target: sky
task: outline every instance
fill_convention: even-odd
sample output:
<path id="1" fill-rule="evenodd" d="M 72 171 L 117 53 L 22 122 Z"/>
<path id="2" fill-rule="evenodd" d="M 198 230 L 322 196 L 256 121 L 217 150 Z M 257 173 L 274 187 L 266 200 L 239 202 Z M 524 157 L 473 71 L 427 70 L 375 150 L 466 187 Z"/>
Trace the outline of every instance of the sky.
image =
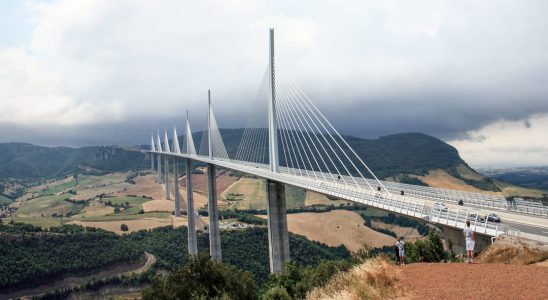
<path id="1" fill-rule="evenodd" d="M 62 0 L 34 1 L 0 0 L 0 142 L 28 142 L 36 144 L 73 146 L 115 144 L 122 145 L 148 143 L 152 130 L 175 125 L 182 131 L 185 113 L 188 108 L 193 130 L 200 130 L 205 121 L 208 88 L 212 90 L 212 101 L 219 126 L 223 128 L 244 127 L 268 61 L 268 29 L 274 26 L 276 35 L 276 64 L 297 83 L 341 133 L 368 138 L 403 132 L 423 132 L 437 137 L 456 147 L 463 158 L 474 167 L 548 166 L 548 22 L 546 1 L 260 1 L 101 0 L 75 1 Z"/>

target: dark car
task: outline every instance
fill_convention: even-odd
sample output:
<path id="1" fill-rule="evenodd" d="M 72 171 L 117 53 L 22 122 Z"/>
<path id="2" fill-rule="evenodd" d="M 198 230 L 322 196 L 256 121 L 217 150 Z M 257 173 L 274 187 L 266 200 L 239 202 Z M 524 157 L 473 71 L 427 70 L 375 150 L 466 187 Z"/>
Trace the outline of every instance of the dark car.
<path id="1" fill-rule="evenodd" d="M 475 213 L 473 213 L 468 215 L 468 220 L 471 220 L 469 221 L 474 222 L 476 219 L 477 217 L 477 222 L 485 222 L 485 218 Z"/>
<path id="2" fill-rule="evenodd" d="M 488 221 L 493 222 L 501 222 L 501 220 L 500 216 L 497 215 L 493 213 L 492 213 L 487 216 Z"/>

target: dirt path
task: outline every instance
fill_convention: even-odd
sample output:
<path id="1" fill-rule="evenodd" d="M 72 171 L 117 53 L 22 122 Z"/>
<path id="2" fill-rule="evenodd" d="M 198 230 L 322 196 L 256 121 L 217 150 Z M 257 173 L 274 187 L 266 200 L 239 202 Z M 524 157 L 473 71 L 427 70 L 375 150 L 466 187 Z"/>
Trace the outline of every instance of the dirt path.
<path id="1" fill-rule="evenodd" d="M 123 275 L 127 275 L 129 276 L 134 275 L 138 275 L 144 273 L 150 269 L 156 262 L 156 257 L 152 254 L 145 251 L 145 255 L 147 258 L 147 260 L 143 266 L 135 270 L 130 271 L 123 274 Z"/>
<path id="2" fill-rule="evenodd" d="M 419 263 L 407 265 L 401 268 L 398 277 L 399 284 L 406 290 L 406 298 L 417 299 L 546 299 L 548 292 L 548 267 L 495 264 L 467 264 L 463 263 L 445 264 L 435 264 Z"/>

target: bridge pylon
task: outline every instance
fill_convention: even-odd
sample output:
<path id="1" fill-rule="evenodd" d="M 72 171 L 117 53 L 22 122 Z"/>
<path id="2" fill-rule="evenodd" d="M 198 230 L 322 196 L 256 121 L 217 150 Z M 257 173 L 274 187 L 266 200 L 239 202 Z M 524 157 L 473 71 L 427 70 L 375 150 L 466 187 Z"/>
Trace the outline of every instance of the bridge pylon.
<path id="1" fill-rule="evenodd" d="M 154 153 L 151 153 L 156 151 L 156 147 L 155 147 L 153 135 L 151 133 L 151 147 L 150 151 L 153 151 L 149 153 L 149 155 L 151 162 L 151 170 L 154 171 L 155 169 L 155 162 L 154 164 L 155 157 Z"/>
<path id="2" fill-rule="evenodd" d="M 272 27 L 270 30 L 270 39 L 269 74 L 270 81 L 269 88 L 270 89 L 268 105 L 268 115 L 269 137 L 269 157 L 270 171 L 274 172 L 278 172 L 279 167 L 278 144 L 278 120 L 276 106 L 275 72 L 274 45 L 274 30 Z"/>
<path id="3" fill-rule="evenodd" d="M 173 161 L 174 183 L 174 201 L 175 215 L 176 217 L 180 217 L 181 213 L 180 201 L 179 182 L 179 162 L 177 156 L 173 156 Z M 173 147 L 173 152 L 177 154 L 181 154 L 180 149 L 176 128 L 174 125 L 173 132 L 173 141 L 172 139 Z"/>
<path id="4" fill-rule="evenodd" d="M 169 171 L 169 159 L 168 155 L 164 155 L 164 167 L 165 175 L 164 173 L 165 181 L 165 197 L 167 200 L 171 200 L 170 188 Z M 166 129 L 165 131 L 164 129 L 164 151 L 167 153 L 171 152 L 170 151 L 169 142 Z"/>
<path id="5" fill-rule="evenodd" d="M 191 256 L 195 256 L 198 254 L 197 245 L 197 241 L 196 230 L 194 204 L 193 199 L 192 176 L 192 169 L 191 164 L 192 160 L 190 158 L 186 158 L 186 181 L 187 203 L 188 236 L 188 252 Z M 195 154 L 194 146 L 192 140 L 192 133 L 190 129 L 188 114 L 188 109 L 187 112 L 186 129 L 185 131 L 187 155 Z"/>
<path id="6" fill-rule="evenodd" d="M 157 182 L 160 184 L 164 183 L 163 182 L 162 171 L 162 158 L 160 154 L 157 154 Z M 158 131 L 156 139 L 157 150 L 158 152 L 162 152 L 162 147 L 161 145 L 159 131 Z"/>
<path id="7" fill-rule="evenodd" d="M 216 166 L 210 162 L 207 166 L 208 182 L 208 206 L 209 228 L 210 255 L 213 260 L 220 261 L 222 260 L 221 248 L 218 207 L 217 198 L 216 175 Z M 212 132 L 211 105 L 211 92 L 208 90 L 208 132 L 208 155 L 209 159 L 213 160 L 212 137 L 211 130 Z"/>

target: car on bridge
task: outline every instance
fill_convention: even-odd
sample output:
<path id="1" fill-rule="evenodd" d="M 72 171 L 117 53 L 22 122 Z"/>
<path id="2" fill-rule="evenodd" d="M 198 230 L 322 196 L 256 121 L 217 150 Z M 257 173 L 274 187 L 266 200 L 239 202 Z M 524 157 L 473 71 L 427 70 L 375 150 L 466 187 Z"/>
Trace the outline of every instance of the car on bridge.
<path id="1" fill-rule="evenodd" d="M 485 217 L 483 217 L 480 215 L 476 213 L 472 213 L 468 215 L 468 220 L 472 221 L 470 222 L 475 222 L 477 218 L 477 222 L 485 222 Z"/>
<path id="2" fill-rule="evenodd" d="M 444 203 L 436 202 L 433 206 L 433 210 L 437 211 L 446 212 L 448 211 L 448 209 L 446 205 Z"/>
<path id="3" fill-rule="evenodd" d="M 501 217 L 496 214 L 492 213 L 487 216 L 487 220 L 491 222 L 501 222 Z"/>

